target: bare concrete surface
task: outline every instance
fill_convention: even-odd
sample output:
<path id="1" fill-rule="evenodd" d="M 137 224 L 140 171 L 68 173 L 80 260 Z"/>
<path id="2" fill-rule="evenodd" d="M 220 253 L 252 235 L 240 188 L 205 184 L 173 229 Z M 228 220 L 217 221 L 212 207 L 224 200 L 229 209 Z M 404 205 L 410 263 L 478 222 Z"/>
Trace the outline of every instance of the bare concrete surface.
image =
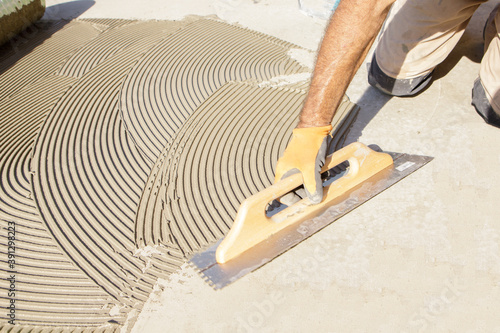
<path id="1" fill-rule="evenodd" d="M 481 37 L 483 24 L 496 0 L 481 7 L 456 50 L 437 72 L 438 77 L 429 89 L 415 98 L 388 98 L 367 85 L 365 65 L 360 70 L 346 94 L 362 108 L 347 140 L 379 145 L 385 150 L 435 156 L 430 164 L 265 266 L 221 291 L 213 291 L 187 264 L 164 279 L 158 279 L 142 310 L 132 311 L 121 330 L 137 332 L 337 332 L 492 332 L 500 330 L 496 309 L 500 308 L 499 286 L 500 280 L 500 214 L 495 204 L 500 193 L 497 167 L 500 162 L 500 130 L 485 124 L 470 104 L 472 84 L 477 75 L 482 51 Z M 46 19 L 98 18 L 179 20 L 189 15 L 217 16 L 226 22 L 259 31 L 310 50 L 290 50 L 289 55 L 306 67 L 312 68 L 312 60 L 326 22 L 300 13 L 297 2 L 262 0 L 176 1 L 150 0 L 140 2 L 109 0 L 63 2 L 47 0 Z M 102 304 L 116 304 L 116 300 L 107 300 L 100 289 Z M 148 288 L 140 287 L 136 290 L 141 299 Z M 149 284 L 154 281 L 149 275 L 144 281 Z M 61 91 L 67 90 L 61 82 Z"/>

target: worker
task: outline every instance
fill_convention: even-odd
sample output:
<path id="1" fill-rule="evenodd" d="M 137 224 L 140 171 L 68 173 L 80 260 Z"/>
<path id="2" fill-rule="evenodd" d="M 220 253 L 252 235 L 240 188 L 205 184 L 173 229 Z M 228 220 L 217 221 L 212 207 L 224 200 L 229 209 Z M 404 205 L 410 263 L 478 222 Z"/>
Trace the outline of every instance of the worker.
<path id="1" fill-rule="evenodd" d="M 370 84 L 385 93 L 396 96 L 411 96 L 420 92 L 431 83 L 432 73 L 435 67 L 444 60 L 458 42 L 475 10 L 487 0 L 410 0 L 406 1 L 382 0 L 342 0 L 331 18 L 319 50 L 309 90 L 291 139 L 283 155 L 278 161 L 276 168 L 275 182 L 294 173 L 302 172 L 305 191 L 311 202 L 318 203 L 322 200 L 323 192 L 320 170 L 324 163 L 328 147 L 333 116 L 347 88 L 366 56 L 378 33 L 383 30 L 372 59 L 368 80 Z M 500 29 L 500 17 L 497 5 L 485 25 L 485 53 L 480 67 L 479 78 L 474 82 L 472 104 L 487 123 L 500 127 Z M 300 199 L 292 193 L 280 199 L 281 203 L 290 204 Z"/>

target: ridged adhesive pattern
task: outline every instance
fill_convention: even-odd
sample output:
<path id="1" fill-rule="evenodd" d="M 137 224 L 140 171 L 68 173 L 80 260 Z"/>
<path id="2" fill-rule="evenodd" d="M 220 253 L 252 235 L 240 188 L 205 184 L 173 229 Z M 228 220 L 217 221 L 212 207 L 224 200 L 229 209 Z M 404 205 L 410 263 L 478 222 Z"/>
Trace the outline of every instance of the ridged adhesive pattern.
<path id="1" fill-rule="evenodd" d="M 162 150 L 186 120 L 202 102 L 225 83 L 233 80 L 240 81 L 249 79 L 264 80 L 277 76 L 305 71 L 299 64 L 288 57 L 285 52 L 293 45 L 274 38 L 213 20 L 202 19 L 189 25 L 177 33 L 167 38 L 160 43 L 134 67 L 124 84 L 120 106 L 125 124 L 134 141 L 148 159 L 154 163 Z"/>
<path id="2" fill-rule="evenodd" d="M 81 195 L 104 179 L 112 181 L 109 172 L 119 176 L 119 187 L 116 182 L 106 189 L 124 200 L 135 196 L 137 202 L 150 167 L 128 140 L 117 109 L 119 88 L 131 67 L 149 48 L 183 24 L 172 22 L 111 21 L 115 26 L 136 25 L 136 31 L 130 39 L 117 45 L 101 43 L 110 28 L 101 23 L 83 21 L 42 23 L 30 40 L 4 48 L 1 57 L 0 142 L 2 147 L 0 156 L 1 192 L 0 208 L 2 225 L 2 233 L 0 238 L 2 258 L 7 258 L 8 226 L 16 225 L 16 264 L 14 268 L 16 279 L 16 326 L 5 324 L 3 330 L 66 331 L 65 326 L 76 332 L 93 330 L 111 332 L 125 322 L 128 310 L 138 302 L 142 304 L 151 290 L 157 277 L 173 271 L 183 262 L 173 250 L 168 257 L 155 254 L 144 259 L 134 256 L 133 231 L 134 208 L 128 207 L 124 217 L 117 214 L 118 209 L 112 205 L 100 218 L 102 224 L 115 225 L 122 218 L 129 223 L 124 242 L 129 245 L 126 252 L 115 246 L 111 253 L 117 258 L 114 269 L 125 276 L 128 262 L 140 262 L 141 281 L 145 286 L 138 291 L 126 293 L 121 291 L 133 289 L 133 281 L 128 279 L 120 285 L 120 290 L 109 290 L 107 284 L 92 274 L 92 270 L 84 269 L 78 259 L 71 256 L 72 248 L 81 246 L 82 235 L 69 232 L 67 236 L 73 238 L 74 244 L 69 246 L 56 236 L 57 224 L 69 226 L 83 222 L 70 212 L 58 219 L 50 212 L 46 215 L 47 210 L 62 207 L 79 197 L 56 190 L 60 183 L 49 175 L 58 172 L 77 177 L 79 175 L 64 167 L 75 164 L 63 160 L 65 155 L 77 153 L 79 165 L 85 164 L 92 175 L 94 165 L 103 173 L 87 180 L 76 190 Z M 76 134 L 73 138 L 91 148 L 93 155 L 68 147 L 61 133 Z M 68 124 L 61 120 L 78 116 L 86 124 L 71 132 L 65 132 Z M 2 308 L 8 308 L 10 299 L 6 297 L 10 282 L 2 278 L 0 283 Z M 86 197 L 87 202 L 79 202 L 82 208 L 90 204 L 104 206 L 101 193 L 92 193 L 93 197 Z M 58 150 L 58 159 L 50 161 L 50 151 Z M 82 50 L 92 50 L 86 58 L 81 56 Z M 96 253 L 88 254 L 87 260 L 95 261 Z M 9 319 L 4 311 L 0 316 L 4 322 Z M 118 280 L 111 273 L 106 280 Z M 74 186 L 78 184 L 71 181 L 62 185 Z M 68 67 L 80 75 L 68 73 Z M 99 43 L 99 48 L 92 48 L 94 42 Z M 96 135 L 87 140 L 90 131 Z M 110 235 L 103 234 L 97 242 Z M 82 223 L 91 223 L 96 221 L 87 220 Z M 86 116 L 94 117 L 90 122 Z"/>
<path id="3" fill-rule="evenodd" d="M 11 56 L 0 64 L 0 70 L 2 74 L 0 78 L 0 100 L 10 96 L 14 93 L 28 84 L 38 81 L 42 77 L 54 75 L 58 69 L 64 62 L 68 58 L 82 46 L 98 36 L 99 32 L 92 25 L 81 22 L 70 22 L 65 26 L 61 24 L 57 24 L 45 34 L 41 30 L 40 32 L 41 37 L 40 44 L 35 47 L 36 52 L 29 52 L 32 48 L 32 43 L 37 43 L 36 35 L 32 38 L 14 41 L 12 45 L 6 44 L 7 51 Z M 57 38 L 50 38 L 50 35 L 57 32 Z M 21 59 L 20 54 L 25 54 Z M 39 26 L 40 31 L 43 26 Z"/>
<path id="4" fill-rule="evenodd" d="M 11 98 L 0 102 L 0 110 L 8 111 L 0 115 L 1 148 L 0 163 L 1 185 L 0 189 L 2 221 L 15 222 L 17 263 L 15 267 L 16 273 L 16 287 L 19 288 L 16 301 L 17 314 L 26 318 L 25 322 L 52 324 L 57 323 L 61 325 L 88 324 L 88 317 L 92 316 L 94 321 L 106 322 L 113 319 L 109 314 L 109 310 L 112 306 L 120 304 L 110 297 L 70 261 L 53 241 L 38 213 L 32 197 L 29 166 L 34 138 L 47 113 L 55 103 L 76 80 L 68 78 L 55 76 L 49 76 L 21 90 Z M 2 258 L 8 257 L 6 252 L 8 241 L 7 232 L 2 232 L 0 239 Z M 0 289 L 9 289 L 9 281 L 0 279 Z M 46 312 L 52 313 L 49 319 Z"/>
<path id="5" fill-rule="evenodd" d="M 39 23 L 35 32 L 26 40 L 18 40 L 0 49 L 0 207 L 2 230 L 0 237 L 1 272 L 5 275 L 13 271 L 16 277 L 16 326 L 9 325 L 6 311 L 0 314 L 0 332 L 115 332 L 126 322 L 133 323 L 127 316 L 132 308 L 141 309 L 159 276 L 164 277 L 177 270 L 189 254 L 221 237 L 228 231 L 240 201 L 271 183 L 275 161 L 286 145 L 305 94 L 307 81 L 280 87 L 260 83 L 273 77 L 309 71 L 287 56 L 287 51 L 295 46 L 268 36 L 211 19 L 191 18 L 179 22 L 93 19 Z M 338 130 L 336 142 L 341 145 L 356 109 L 346 100 L 337 115 Z M 8 228 L 12 224 L 16 229 L 16 263 L 13 269 L 8 269 Z M 5 309 L 12 299 L 7 296 L 10 282 L 3 278 L 0 282 L 0 306 Z"/>
<path id="6" fill-rule="evenodd" d="M 149 165 L 142 159 L 122 127 L 118 105 L 118 99 L 122 83 L 130 69 L 137 60 L 164 36 L 162 29 L 157 29 L 156 33 L 146 30 L 141 37 L 119 54 L 112 56 L 79 79 L 59 101 L 48 116 L 41 129 L 34 147 L 32 184 L 34 197 L 40 212 L 54 238 L 78 267 L 84 271 L 105 290 L 126 305 L 133 306 L 138 300 L 142 302 L 146 300 L 156 280 L 156 276 L 144 271 L 145 265 L 144 260 L 134 256 L 135 247 L 132 236 L 134 228 L 133 218 Z"/>
<path id="7" fill-rule="evenodd" d="M 224 236 L 231 226 L 240 203 L 247 197 L 260 191 L 273 183 L 275 163 L 284 150 L 290 138 L 305 96 L 305 91 L 287 88 L 260 87 L 254 83 L 240 83 L 232 82 L 225 85 L 204 102 L 180 129 L 170 145 L 165 148 L 153 169 L 139 207 L 136 225 L 136 242 L 141 246 L 159 244 L 177 245 L 187 257 L 191 254 L 213 243 Z M 358 109 L 345 98 L 333 122 L 336 130 L 332 144 L 341 147 Z"/>

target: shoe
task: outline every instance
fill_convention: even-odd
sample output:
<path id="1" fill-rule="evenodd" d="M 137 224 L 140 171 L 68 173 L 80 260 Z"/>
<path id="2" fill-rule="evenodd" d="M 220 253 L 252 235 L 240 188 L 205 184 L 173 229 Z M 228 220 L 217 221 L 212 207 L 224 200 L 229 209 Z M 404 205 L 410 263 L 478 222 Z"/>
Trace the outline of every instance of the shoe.
<path id="1" fill-rule="evenodd" d="M 487 123 L 493 126 L 500 128 L 500 115 L 497 114 L 492 107 L 486 96 L 486 93 L 482 84 L 480 78 L 476 78 L 472 91 L 472 104 L 475 108 L 477 112 L 485 121 Z"/>

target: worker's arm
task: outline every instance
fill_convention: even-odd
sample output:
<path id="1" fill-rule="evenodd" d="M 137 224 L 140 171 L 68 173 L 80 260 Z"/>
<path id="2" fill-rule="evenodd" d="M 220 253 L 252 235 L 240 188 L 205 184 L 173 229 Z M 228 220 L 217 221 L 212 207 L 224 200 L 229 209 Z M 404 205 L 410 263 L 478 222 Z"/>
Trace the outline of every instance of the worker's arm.
<path id="1" fill-rule="evenodd" d="M 307 196 L 315 203 L 320 203 L 323 193 L 320 175 L 320 170 L 324 163 L 327 149 L 329 132 L 331 128 L 331 121 L 337 108 L 340 104 L 347 88 L 356 72 L 362 63 L 381 27 L 394 0 L 341 0 L 340 4 L 333 15 L 325 33 L 317 58 L 312 80 L 304 106 L 300 114 L 298 124 L 283 156 L 278 162 L 276 173 L 276 181 L 297 172 L 302 172 Z"/>
<path id="2" fill-rule="evenodd" d="M 333 15 L 324 36 L 317 58 L 313 76 L 308 95 L 299 119 L 298 128 L 307 127 L 313 127 L 329 125 L 336 110 L 339 105 L 348 86 L 367 54 L 381 27 L 394 0 L 342 0 Z"/>

